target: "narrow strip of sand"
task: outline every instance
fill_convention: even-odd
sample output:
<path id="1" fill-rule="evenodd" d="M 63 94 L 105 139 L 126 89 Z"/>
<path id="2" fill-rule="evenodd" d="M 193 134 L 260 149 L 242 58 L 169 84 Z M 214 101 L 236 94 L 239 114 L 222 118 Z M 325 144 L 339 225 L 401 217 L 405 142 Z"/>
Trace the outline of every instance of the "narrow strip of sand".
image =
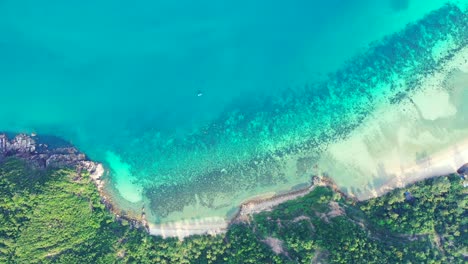
<path id="1" fill-rule="evenodd" d="M 157 224 L 153 224 L 149 223 L 148 226 L 149 233 L 152 235 L 162 236 L 163 238 L 172 237 L 177 237 L 181 240 L 185 237 L 192 235 L 200 235 L 205 234 L 214 235 L 218 234 L 223 233 L 227 230 L 229 223 L 225 218 L 219 217 L 211 217 L 207 218 L 181 221 L 171 223 Z"/>
<path id="2" fill-rule="evenodd" d="M 241 205 L 238 214 L 230 221 L 220 217 L 213 217 L 194 220 L 189 220 L 157 225 L 153 224 L 148 225 L 150 234 L 165 237 L 178 237 L 180 240 L 191 235 L 199 235 L 206 234 L 215 235 L 223 233 L 228 229 L 229 224 L 240 222 L 248 222 L 251 215 L 265 211 L 271 210 L 279 204 L 302 197 L 313 191 L 316 186 L 322 186 L 332 184 L 322 181 L 317 177 L 313 184 L 307 188 L 275 196 L 269 198 L 249 200 Z M 461 167 L 468 162 L 468 139 L 434 155 L 432 155 L 430 161 L 422 165 L 420 164 L 404 168 L 393 168 L 389 170 L 396 173 L 397 177 L 387 182 L 379 188 L 365 196 L 358 197 L 359 200 L 363 200 L 381 195 L 396 188 L 429 178 L 438 176 L 442 176 L 454 173 Z"/>
<path id="3" fill-rule="evenodd" d="M 468 162 L 468 140 L 465 140 L 450 147 L 431 156 L 424 161 L 407 167 L 399 167 L 387 168 L 388 173 L 393 173 L 397 176 L 387 182 L 368 197 L 360 197 L 361 199 L 365 199 L 383 195 L 383 194 L 396 188 L 403 187 L 409 184 L 424 180 L 428 178 L 456 173 L 457 170 Z"/>
<path id="4" fill-rule="evenodd" d="M 317 177 L 314 177 L 314 183 L 310 186 L 306 188 L 266 198 L 255 198 L 241 204 L 239 211 L 233 219 L 229 221 L 227 219 L 219 217 L 209 217 L 201 219 L 181 221 L 171 223 L 159 224 L 148 224 L 149 233 L 153 235 L 158 235 L 164 237 L 178 237 L 181 241 L 185 236 L 207 234 L 214 235 L 223 233 L 228 229 L 229 224 L 248 221 L 250 216 L 257 213 L 273 209 L 276 206 L 287 201 L 305 196 L 313 190 L 315 186 L 324 185 Z"/>

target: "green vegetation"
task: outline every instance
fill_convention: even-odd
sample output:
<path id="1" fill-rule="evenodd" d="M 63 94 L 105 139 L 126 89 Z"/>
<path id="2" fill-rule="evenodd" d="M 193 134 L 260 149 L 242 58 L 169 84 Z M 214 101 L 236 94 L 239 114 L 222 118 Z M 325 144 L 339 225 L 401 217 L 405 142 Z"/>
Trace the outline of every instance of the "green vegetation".
<path id="1" fill-rule="evenodd" d="M 415 238 L 423 236 L 429 237 L 439 253 L 446 255 L 440 257 L 456 263 L 455 259 L 461 259 L 461 253 L 468 254 L 468 217 L 467 210 L 468 206 L 466 196 L 468 192 L 467 188 L 463 187 L 460 177 L 454 175 L 449 177 L 441 177 L 432 179 L 417 183 L 404 189 L 399 189 L 394 191 L 388 195 L 362 203 L 360 207 L 361 209 L 376 228 L 382 230 L 389 230 L 402 236 L 409 236 Z"/>
<path id="2" fill-rule="evenodd" d="M 87 175 L 81 175 L 69 170 L 39 171 L 31 169 L 22 160 L 8 159 L 0 165 L 0 263 L 312 263 L 322 262 L 335 263 L 464 263 L 463 254 L 467 255 L 467 241 L 466 192 L 458 176 L 441 177 L 416 184 L 407 188 L 396 190 L 382 197 L 359 203 L 355 203 L 326 187 L 318 187 L 305 197 L 282 204 L 272 211 L 256 215 L 249 224 L 232 225 L 227 234 L 214 237 L 208 236 L 195 236 L 182 241 L 150 236 L 144 231 L 134 228 L 125 220 L 117 220 L 103 205 L 96 189 Z"/>

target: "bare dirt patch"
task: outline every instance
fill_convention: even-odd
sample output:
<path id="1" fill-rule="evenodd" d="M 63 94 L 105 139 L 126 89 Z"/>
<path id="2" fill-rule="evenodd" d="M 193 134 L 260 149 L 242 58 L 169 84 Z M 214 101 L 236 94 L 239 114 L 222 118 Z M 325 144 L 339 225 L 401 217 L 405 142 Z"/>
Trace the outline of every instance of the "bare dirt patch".
<path id="1" fill-rule="evenodd" d="M 263 242 L 267 244 L 272 250 L 274 252 L 277 254 L 283 254 L 284 252 L 283 243 L 284 242 L 276 238 L 271 237 L 267 237 Z"/>

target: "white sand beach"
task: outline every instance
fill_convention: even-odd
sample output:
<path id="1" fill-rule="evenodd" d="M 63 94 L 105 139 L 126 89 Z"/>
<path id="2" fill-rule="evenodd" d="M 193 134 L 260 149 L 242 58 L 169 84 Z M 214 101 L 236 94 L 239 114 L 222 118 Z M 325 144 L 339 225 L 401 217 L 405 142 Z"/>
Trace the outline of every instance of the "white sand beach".
<path id="1" fill-rule="evenodd" d="M 399 168 L 390 168 L 397 176 L 387 182 L 379 188 L 377 188 L 373 194 L 379 196 L 398 187 L 403 187 L 409 184 L 429 178 L 444 175 L 455 173 L 458 169 L 468 162 L 468 140 L 456 144 L 450 148 L 432 155 L 431 158 L 422 164 L 415 164 L 411 167 Z"/>
<path id="2" fill-rule="evenodd" d="M 163 238 L 172 237 L 177 237 L 181 240 L 185 237 L 192 235 L 199 235 L 204 234 L 215 235 L 220 233 L 224 233 L 227 229 L 229 223 L 226 219 L 219 217 L 210 217 L 201 219 L 181 221 L 172 223 L 160 224 L 157 225 L 153 224 L 149 224 L 149 233 L 152 235 L 162 236 Z"/>
<path id="3" fill-rule="evenodd" d="M 377 196 L 395 187 L 401 187 L 409 183 L 430 177 L 452 173 L 468 161 L 468 108 L 464 106 L 468 100 L 468 48 L 464 48 L 438 72 L 425 79 L 422 84 L 423 88 L 412 94 L 410 98 L 397 105 L 383 105 L 374 112 L 373 116 L 365 122 L 346 139 L 331 145 L 321 159 L 319 166 L 321 171 L 329 175 L 343 190 L 359 199 L 365 199 Z"/>

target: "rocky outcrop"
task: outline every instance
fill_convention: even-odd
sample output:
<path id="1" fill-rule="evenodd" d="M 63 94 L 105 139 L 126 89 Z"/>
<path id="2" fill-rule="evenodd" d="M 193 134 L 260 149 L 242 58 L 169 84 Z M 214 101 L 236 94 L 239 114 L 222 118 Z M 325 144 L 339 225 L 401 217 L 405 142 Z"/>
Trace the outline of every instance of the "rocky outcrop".
<path id="1" fill-rule="evenodd" d="M 27 154 L 34 153 L 36 149 L 36 143 L 34 139 L 24 134 L 20 134 L 10 141 L 7 140 L 6 136 L 5 134 L 6 142 L 6 153 L 19 154 Z"/>
<path id="2" fill-rule="evenodd" d="M 0 157 L 4 155 L 6 152 L 6 145 L 8 141 L 8 137 L 7 139 L 6 135 L 0 134 Z"/>
<path id="3" fill-rule="evenodd" d="M 71 153 L 69 154 L 53 154 L 49 156 L 45 162 L 45 166 L 49 168 L 62 168 L 76 165 L 82 161 L 85 161 L 86 159 L 85 155 L 80 153 L 74 154 L 76 153 Z"/>
<path id="4" fill-rule="evenodd" d="M 16 135 L 11 141 L 6 134 L 0 134 L 0 157 L 18 157 L 28 161 L 33 166 L 40 169 L 53 168 L 75 168 L 79 170 L 85 170 L 91 173 L 95 172 L 99 164 L 87 160 L 85 155 L 73 147 L 69 147 L 49 148 L 47 144 L 42 143 L 34 136 L 30 136 L 23 134 Z"/>
<path id="5" fill-rule="evenodd" d="M 463 175 L 468 176 L 468 163 L 465 164 L 457 170 L 457 173 Z"/>
<path id="6" fill-rule="evenodd" d="M 11 142 L 5 134 L 0 134 L 0 155 L 4 156 L 11 155 L 15 155 L 30 154 L 35 152 L 36 148 L 36 143 L 34 139 L 24 134 L 17 135 Z"/>

